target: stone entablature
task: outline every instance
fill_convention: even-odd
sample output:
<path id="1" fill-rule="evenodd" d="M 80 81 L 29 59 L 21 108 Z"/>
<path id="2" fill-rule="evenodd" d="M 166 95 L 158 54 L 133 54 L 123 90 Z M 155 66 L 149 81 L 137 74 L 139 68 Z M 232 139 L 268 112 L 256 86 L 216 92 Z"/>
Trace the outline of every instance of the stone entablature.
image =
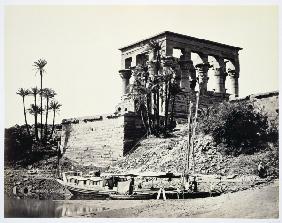
<path id="1" fill-rule="evenodd" d="M 154 58 L 153 52 L 149 52 L 148 47 L 148 43 L 153 40 L 156 40 L 162 43 L 164 54 L 165 57 L 173 57 L 173 49 L 181 50 L 181 54 L 179 61 L 181 76 L 179 83 L 182 89 L 187 92 L 194 91 L 195 87 L 196 79 L 198 77 L 200 81 L 201 90 L 201 94 L 205 94 L 207 92 L 208 74 L 208 70 L 213 66 L 216 83 L 215 92 L 220 93 L 226 93 L 225 84 L 226 76 L 229 76 L 232 85 L 230 91 L 232 98 L 239 96 L 239 84 L 238 82 L 240 70 L 238 52 L 243 48 L 228 45 L 207 40 L 184 35 L 167 31 L 166 31 L 151 37 L 118 49 L 121 51 L 121 68 L 120 72 L 123 78 L 123 94 L 128 93 L 128 86 L 130 79 L 129 73 L 132 68 L 147 61 L 152 61 Z M 196 53 L 199 57 L 201 61 L 191 61 L 191 53 Z M 213 64 L 209 64 L 208 57 L 213 57 L 214 60 Z M 128 73 L 124 79 L 124 73 Z"/>

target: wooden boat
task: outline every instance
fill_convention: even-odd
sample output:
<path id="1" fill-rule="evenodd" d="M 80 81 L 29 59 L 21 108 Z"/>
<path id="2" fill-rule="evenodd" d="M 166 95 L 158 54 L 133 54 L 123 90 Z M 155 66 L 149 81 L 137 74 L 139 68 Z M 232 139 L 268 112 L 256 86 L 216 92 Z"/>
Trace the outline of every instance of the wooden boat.
<path id="1" fill-rule="evenodd" d="M 58 182 L 66 188 L 74 195 L 77 197 L 81 197 L 85 198 L 91 196 L 91 198 L 102 198 L 109 197 L 110 194 L 114 194 L 120 191 L 118 187 L 119 183 L 121 186 L 124 181 L 130 182 L 125 178 L 132 175 L 124 174 L 112 175 L 100 177 L 95 176 L 95 174 L 90 174 L 84 175 L 83 176 L 81 172 L 69 171 L 67 172 L 62 173 L 62 179 L 57 179 L 57 183 Z M 114 183 L 113 179 L 111 185 L 110 187 L 109 184 L 108 180 L 115 178 L 113 177 L 115 177 L 118 182 Z"/>
<path id="2" fill-rule="evenodd" d="M 62 178 L 64 179 L 57 179 L 57 183 L 58 182 L 66 188 L 74 195 L 88 195 L 93 195 L 100 196 L 105 195 L 108 193 L 112 193 L 116 192 L 114 190 L 110 190 L 106 187 L 104 185 L 104 179 L 100 177 L 96 177 L 92 175 L 82 176 L 82 173 L 78 172 L 71 171 L 62 173 Z"/>
<path id="3" fill-rule="evenodd" d="M 109 197 L 110 199 L 115 200 L 144 200 L 155 199 L 155 194 L 151 193 L 135 193 L 130 195 L 126 194 L 110 194 Z"/>

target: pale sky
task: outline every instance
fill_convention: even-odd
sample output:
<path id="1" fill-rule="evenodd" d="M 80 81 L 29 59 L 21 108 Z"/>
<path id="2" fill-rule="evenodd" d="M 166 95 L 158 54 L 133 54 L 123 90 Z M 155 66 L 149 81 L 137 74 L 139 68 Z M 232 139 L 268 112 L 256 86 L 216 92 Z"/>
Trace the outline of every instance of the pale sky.
<path id="1" fill-rule="evenodd" d="M 17 89 L 39 86 L 40 76 L 35 74 L 32 63 L 42 57 L 48 61 L 43 81 L 43 87 L 53 88 L 58 94 L 57 99 L 63 105 L 56 122 L 61 122 L 61 118 L 67 118 L 108 113 L 112 113 L 121 96 L 121 79 L 118 73 L 120 66 L 120 53 L 118 48 L 164 31 L 170 31 L 196 37 L 236 46 L 244 48 L 239 52 L 240 64 L 239 95 L 245 96 L 250 94 L 278 90 L 278 7 L 268 6 L 151 6 L 6 6 L 4 11 L 5 15 L 4 51 L 5 79 L 5 127 L 24 123 L 23 111 L 21 98 L 16 93 Z M 33 117 L 29 116 L 27 121 L 33 125 Z M 32 97 L 26 103 L 27 107 L 33 102 Z"/>

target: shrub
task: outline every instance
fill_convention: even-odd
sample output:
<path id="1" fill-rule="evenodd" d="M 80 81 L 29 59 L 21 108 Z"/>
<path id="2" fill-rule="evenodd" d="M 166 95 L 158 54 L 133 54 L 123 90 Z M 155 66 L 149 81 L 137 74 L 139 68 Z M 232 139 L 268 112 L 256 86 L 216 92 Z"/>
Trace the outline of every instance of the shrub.
<path id="1" fill-rule="evenodd" d="M 27 153 L 32 150 L 32 145 L 33 141 L 31 136 L 27 133 L 25 126 L 22 126 L 16 125 L 10 128 L 6 129 L 5 130 L 5 138 L 4 142 L 5 154 L 5 161 L 17 160 L 20 159 Z"/>
<path id="2" fill-rule="evenodd" d="M 238 102 L 234 103 L 224 103 L 210 108 L 201 114 L 199 125 L 199 130 L 206 134 L 212 135 L 215 141 L 219 146 L 224 153 L 229 154 L 238 155 L 242 153 L 249 154 L 253 153 L 261 149 L 264 143 L 266 142 L 268 126 L 267 116 L 258 111 L 255 110 L 252 104 L 244 102 Z"/>

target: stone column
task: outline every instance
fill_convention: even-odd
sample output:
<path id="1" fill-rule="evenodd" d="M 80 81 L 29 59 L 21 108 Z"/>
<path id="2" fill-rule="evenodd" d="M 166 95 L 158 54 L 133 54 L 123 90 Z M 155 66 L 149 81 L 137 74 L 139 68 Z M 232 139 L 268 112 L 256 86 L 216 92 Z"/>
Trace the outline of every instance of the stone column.
<path id="1" fill-rule="evenodd" d="M 181 87 L 183 91 L 188 92 L 190 91 L 190 81 L 192 74 L 194 68 L 193 66 L 193 62 L 191 59 L 191 51 L 184 49 L 186 50 L 181 50 L 182 54 L 180 58 L 179 65 L 180 63 L 181 72 L 181 76 L 180 87 Z"/>
<path id="2" fill-rule="evenodd" d="M 239 95 L 239 81 L 238 83 L 239 76 L 239 72 L 235 69 L 233 70 L 228 70 L 228 74 L 230 77 L 230 81 L 231 87 L 230 92 L 232 97 L 238 97 Z"/>
<path id="3" fill-rule="evenodd" d="M 226 93 L 225 90 L 225 82 L 227 74 L 226 73 L 224 68 L 222 67 L 218 67 L 220 68 L 214 68 L 215 83 L 215 92 L 220 93 Z"/>
<path id="4" fill-rule="evenodd" d="M 217 57 L 215 57 L 216 61 L 217 61 L 219 66 L 218 66 L 214 68 L 215 84 L 215 92 L 220 93 L 226 93 L 225 86 L 226 76 L 227 76 L 225 63 L 223 58 Z"/>
<path id="5" fill-rule="evenodd" d="M 120 70 L 119 72 L 122 79 L 122 93 L 123 95 L 128 93 L 128 87 L 131 75 L 131 70 L 129 69 L 122 69 L 124 70 Z"/>
<path id="6" fill-rule="evenodd" d="M 197 83 L 196 74 L 196 70 L 194 66 L 192 66 L 192 68 L 190 70 L 190 79 L 191 77 L 190 84 L 190 89 L 193 91 L 195 91 L 196 83 Z"/>
<path id="7" fill-rule="evenodd" d="M 153 82 L 155 77 L 156 69 L 155 63 L 151 60 L 147 61 L 147 62 L 149 77 L 147 78 L 151 79 L 148 81 L 151 83 Z M 154 107 L 152 106 L 153 98 L 153 94 L 151 94 L 150 105 L 150 112 L 153 113 L 154 113 Z M 147 85 L 146 87 L 153 87 L 148 85 Z"/>
<path id="8" fill-rule="evenodd" d="M 137 55 L 133 54 L 135 55 L 132 55 L 131 67 L 134 68 L 135 68 L 137 64 L 136 63 L 136 59 Z"/>
<path id="9" fill-rule="evenodd" d="M 147 62 L 148 68 L 149 78 L 153 81 L 154 81 L 156 70 L 155 62 L 153 61 L 149 61 Z"/>
<path id="10" fill-rule="evenodd" d="M 199 80 L 199 84 L 200 94 L 205 94 L 207 91 L 208 76 L 208 70 L 210 67 L 209 63 L 205 62 L 203 63 L 198 64 L 194 67 L 196 67 L 196 72 Z"/>

